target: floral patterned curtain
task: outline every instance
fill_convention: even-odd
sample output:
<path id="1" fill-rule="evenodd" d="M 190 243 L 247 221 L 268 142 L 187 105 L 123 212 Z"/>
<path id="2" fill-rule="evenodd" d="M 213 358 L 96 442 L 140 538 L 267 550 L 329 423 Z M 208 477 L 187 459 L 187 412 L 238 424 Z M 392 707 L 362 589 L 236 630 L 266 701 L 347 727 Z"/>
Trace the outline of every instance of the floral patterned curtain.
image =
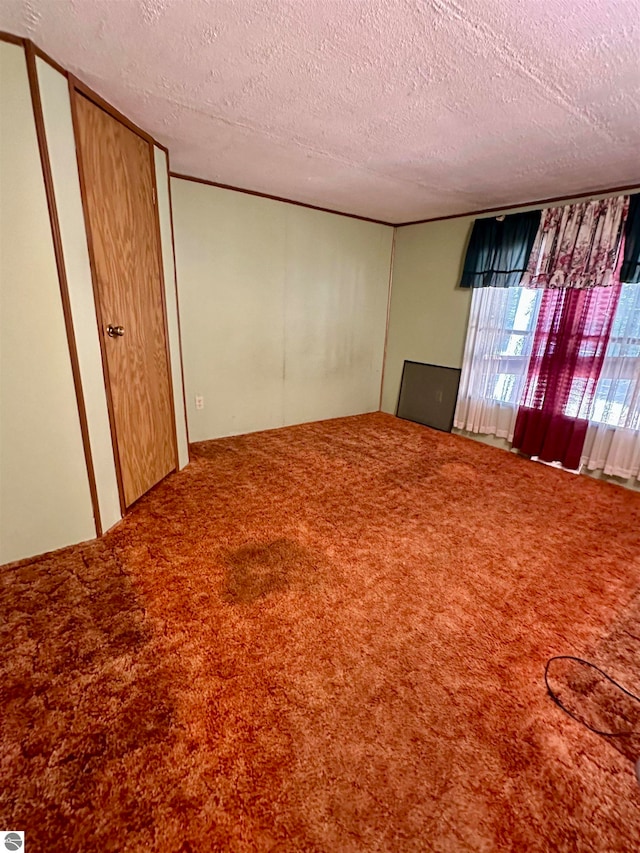
<path id="1" fill-rule="evenodd" d="M 582 289 L 612 285 L 616 281 L 614 274 L 618 262 L 624 225 L 629 207 L 629 196 L 619 197 L 545 209 L 531 254 L 528 267 L 522 278 L 522 286 L 550 288 L 573 288 Z"/>

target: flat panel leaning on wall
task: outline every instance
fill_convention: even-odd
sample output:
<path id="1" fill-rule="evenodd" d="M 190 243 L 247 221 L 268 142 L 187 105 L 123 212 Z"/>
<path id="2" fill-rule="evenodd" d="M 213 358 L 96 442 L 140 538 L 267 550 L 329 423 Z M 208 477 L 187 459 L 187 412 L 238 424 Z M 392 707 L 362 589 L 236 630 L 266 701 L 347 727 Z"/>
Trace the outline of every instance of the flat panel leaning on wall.
<path id="1" fill-rule="evenodd" d="M 0 252 L 0 563 L 21 559 L 94 537 L 96 533 L 51 231 L 23 47 L 0 41 Z"/>

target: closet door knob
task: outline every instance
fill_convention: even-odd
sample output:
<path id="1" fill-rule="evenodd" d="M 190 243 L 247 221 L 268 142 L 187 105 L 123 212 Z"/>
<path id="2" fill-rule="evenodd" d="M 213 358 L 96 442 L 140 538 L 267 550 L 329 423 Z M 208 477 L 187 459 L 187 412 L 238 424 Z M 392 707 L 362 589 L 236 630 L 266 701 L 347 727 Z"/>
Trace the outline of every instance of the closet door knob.
<path id="1" fill-rule="evenodd" d="M 107 327 L 107 334 L 113 338 L 118 337 L 122 337 L 125 332 L 124 327 L 120 325 L 115 326 L 110 324 Z"/>

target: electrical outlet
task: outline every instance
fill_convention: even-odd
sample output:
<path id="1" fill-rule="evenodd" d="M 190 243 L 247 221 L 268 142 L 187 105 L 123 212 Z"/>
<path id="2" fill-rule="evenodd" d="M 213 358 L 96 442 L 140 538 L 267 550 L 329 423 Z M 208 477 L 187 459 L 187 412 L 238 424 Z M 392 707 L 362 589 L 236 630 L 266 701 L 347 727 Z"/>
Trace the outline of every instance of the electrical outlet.
<path id="1" fill-rule="evenodd" d="M 201 410 L 204 409 L 204 397 L 200 395 L 196 395 L 195 398 L 195 406 L 197 410 Z"/>

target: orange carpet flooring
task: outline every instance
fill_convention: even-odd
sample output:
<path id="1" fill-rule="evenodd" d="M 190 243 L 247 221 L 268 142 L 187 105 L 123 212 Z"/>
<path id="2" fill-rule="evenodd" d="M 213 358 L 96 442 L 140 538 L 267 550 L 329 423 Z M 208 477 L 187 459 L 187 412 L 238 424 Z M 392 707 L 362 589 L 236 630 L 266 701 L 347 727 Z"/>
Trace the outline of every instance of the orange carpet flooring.
<path id="1" fill-rule="evenodd" d="M 191 465 L 154 488 L 104 539 L 1 569 L 1 662 L 0 829 L 25 829 L 29 853 L 37 851 L 513 851 L 634 851 L 640 849 L 640 789 L 633 771 L 634 748 L 594 734 L 561 712 L 545 693 L 544 662 L 553 654 L 576 654 L 596 662 L 631 689 L 640 689 L 640 495 L 613 485 L 567 474 L 460 437 L 439 433 L 379 413 L 194 445 Z M 565 678 L 562 688 L 583 713 L 602 723 L 607 713 L 588 707 L 598 692 Z"/>

